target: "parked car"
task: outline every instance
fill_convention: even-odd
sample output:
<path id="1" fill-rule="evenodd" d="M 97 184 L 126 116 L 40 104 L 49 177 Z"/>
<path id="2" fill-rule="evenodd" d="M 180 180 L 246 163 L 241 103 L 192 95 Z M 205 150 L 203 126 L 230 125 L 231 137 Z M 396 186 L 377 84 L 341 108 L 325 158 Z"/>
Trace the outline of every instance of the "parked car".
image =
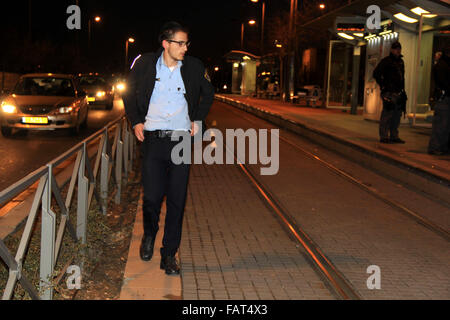
<path id="1" fill-rule="evenodd" d="M 0 109 L 0 125 L 3 136 L 7 137 L 11 135 L 13 128 L 29 130 L 43 130 L 70 129 L 73 133 L 78 134 L 81 127 L 87 126 L 88 112 L 88 104 L 86 94 L 76 86 L 74 79 L 71 75 L 55 74 L 28 74 L 20 77 L 13 91 L 2 99 Z"/>
<path id="2" fill-rule="evenodd" d="M 79 75 L 78 81 L 81 89 L 87 93 L 88 97 L 88 103 L 91 105 L 105 105 L 106 109 L 110 110 L 113 108 L 114 96 L 114 86 L 107 81 L 106 78 L 98 74 L 89 73 L 91 74 L 83 74 Z"/>

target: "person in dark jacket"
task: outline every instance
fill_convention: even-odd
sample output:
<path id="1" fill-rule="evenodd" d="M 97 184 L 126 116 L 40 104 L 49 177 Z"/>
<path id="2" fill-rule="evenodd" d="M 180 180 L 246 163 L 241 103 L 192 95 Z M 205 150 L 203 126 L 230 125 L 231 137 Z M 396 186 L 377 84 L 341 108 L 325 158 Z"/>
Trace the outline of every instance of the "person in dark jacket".
<path id="1" fill-rule="evenodd" d="M 144 193 L 143 198 L 143 212 L 144 234 L 140 248 L 140 258 L 145 261 L 150 261 L 153 255 L 154 243 L 159 227 L 159 219 L 163 197 L 166 196 L 167 209 L 160 267 L 169 275 L 176 275 L 180 273 L 180 268 L 175 256 L 181 241 L 181 233 L 190 167 L 190 163 L 175 164 L 171 156 L 172 150 L 179 142 L 172 139 L 172 135 L 179 136 L 183 132 L 193 136 L 198 132 L 209 111 L 214 99 L 214 90 L 203 63 L 194 57 L 186 56 L 189 44 L 187 29 L 175 22 L 169 22 L 163 26 L 159 38 L 162 47 L 155 53 L 146 53 L 134 60 L 128 79 L 128 89 L 123 98 L 127 117 L 131 122 L 137 139 L 142 142 L 143 154 L 142 180 Z"/>
<path id="2" fill-rule="evenodd" d="M 375 69 L 373 75 L 381 89 L 381 95 L 383 102 L 383 108 L 380 120 L 379 134 L 381 143 L 406 143 L 399 136 L 399 127 L 402 113 L 406 113 L 406 105 L 407 97 L 405 91 L 405 68 L 401 53 L 401 44 L 397 41 L 392 44 L 390 55 L 382 59 Z"/>
<path id="3" fill-rule="evenodd" d="M 434 100 L 435 102 L 432 129 L 432 133 L 428 148 L 428 153 L 435 155 L 442 155 L 449 152 L 450 134 L 450 63 L 449 50 L 445 50 L 442 55 L 438 55 L 438 62 L 433 66 L 433 70 L 435 85 L 435 89 Z"/>

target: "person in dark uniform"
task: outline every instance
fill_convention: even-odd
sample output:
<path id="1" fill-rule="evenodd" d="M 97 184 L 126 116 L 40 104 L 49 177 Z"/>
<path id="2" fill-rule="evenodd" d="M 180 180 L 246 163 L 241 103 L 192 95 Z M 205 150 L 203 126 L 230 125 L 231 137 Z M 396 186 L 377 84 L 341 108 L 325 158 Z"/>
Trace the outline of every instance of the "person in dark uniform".
<path id="1" fill-rule="evenodd" d="M 153 255 L 154 243 L 159 227 L 159 219 L 163 197 L 166 196 L 167 208 L 160 267 L 169 275 L 180 274 L 180 268 L 175 256 L 180 244 L 184 211 L 190 168 L 189 164 L 176 164 L 172 161 L 171 154 L 173 148 L 179 141 L 172 141 L 172 136 L 184 132 L 193 137 L 199 130 L 199 123 L 203 122 L 208 114 L 214 98 L 214 90 L 203 63 L 196 58 L 185 55 L 189 47 L 188 30 L 176 22 L 170 22 L 163 25 L 159 38 L 162 47 L 155 53 L 146 53 L 134 60 L 127 84 L 129 88 L 124 96 L 124 102 L 126 114 L 132 125 L 137 139 L 143 143 L 143 157 L 142 180 L 144 193 L 143 198 L 143 212 L 144 234 L 140 249 L 140 258 L 145 261 L 150 261 Z"/>
<path id="2" fill-rule="evenodd" d="M 450 134 L 450 62 L 449 51 L 447 48 L 438 58 L 437 62 L 433 67 L 433 71 L 435 83 L 435 91 L 434 98 L 435 102 L 432 129 L 432 133 L 428 148 L 428 153 L 435 155 L 442 155 L 449 152 Z"/>
<path id="3" fill-rule="evenodd" d="M 406 113 L 406 105 L 407 97 L 405 91 L 405 68 L 401 53 L 401 44 L 397 41 L 392 44 L 390 55 L 382 59 L 375 69 L 373 75 L 381 89 L 381 95 L 383 102 L 383 108 L 380 120 L 379 133 L 381 143 L 406 143 L 399 136 L 399 127 L 402 113 Z"/>

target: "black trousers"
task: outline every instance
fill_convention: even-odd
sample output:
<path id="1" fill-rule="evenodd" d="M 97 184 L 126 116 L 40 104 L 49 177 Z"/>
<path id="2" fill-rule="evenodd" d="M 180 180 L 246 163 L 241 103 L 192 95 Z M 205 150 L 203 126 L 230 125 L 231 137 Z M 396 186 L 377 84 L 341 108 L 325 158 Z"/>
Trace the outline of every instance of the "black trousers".
<path id="1" fill-rule="evenodd" d="M 399 138 L 399 133 L 398 129 L 399 127 L 402 114 L 402 109 L 401 105 L 393 104 L 389 102 L 383 101 L 383 110 L 381 115 L 379 127 L 379 131 L 380 139 L 390 139 L 388 138 L 394 139 Z"/>
<path id="2" fill-rule="evenodd" d="M 449 150 L 450 120 L 450 97 L 447 97 L 437 102 L 434 108 L 434 112 L 432 128 L 432 133 L 428 147 L 428 151 L 443 152 L 448 152 Z"/>
<path id="3" fill-rule="evenodd" d="M 167 208 L 163 241 L 163 247 L 161 250 L 161 256 L 174 256 L 180 245 L 184 212 L 190 168 L 190 164 L 184 164 L 176 165 L 172 163 L 171 156 L 172 148 L 179 143 L 176 141 L 171 141 L 169 137 L 163 138 L 153 137 L 146 134 L 142 147 L 143 147 L 142 181 L 144 190 L 143 201 L 143 212 L 144 234 L 147 236 L 155 237 L 159 229 L 159 224 L 161 207 L 164 196 L 166 196 L 166 206 Z"/>

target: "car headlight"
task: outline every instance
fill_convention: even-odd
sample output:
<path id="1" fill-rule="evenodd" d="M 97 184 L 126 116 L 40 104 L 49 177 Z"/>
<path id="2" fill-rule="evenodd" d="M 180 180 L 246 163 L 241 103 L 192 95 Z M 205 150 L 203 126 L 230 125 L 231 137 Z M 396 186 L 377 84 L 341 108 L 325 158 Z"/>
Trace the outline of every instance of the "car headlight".
<path id="1" fill-rule="evenodd" d="M 5 113 L 11 114 L 16 112 L 16 110 L 17 110 L 15 106 L 9 103 L 7 103 L 3 102 L 1 105 L 2 111 Z"/>
<path id="2" fill-rule="evenodd" d="M 104 97 L 106 94 L 106 92 L 104 91 L 98 91 L 96 95 L 98 97 Z"/>
<path id="3" fill-rule="evenodd" d="M 126 87 L 125 88 L 125 84 L 121 83 L 120 83 L 116 85 L 116 89 L 119 91 L 124 91 Z"/>
<path id="4" fill-rule="evenodd" d="M 58 113 L 63 114 L 71 113 L 73 111 L 73 107 L 69 106 L 65 107 L 61 107 L 58 109 Z"/>

